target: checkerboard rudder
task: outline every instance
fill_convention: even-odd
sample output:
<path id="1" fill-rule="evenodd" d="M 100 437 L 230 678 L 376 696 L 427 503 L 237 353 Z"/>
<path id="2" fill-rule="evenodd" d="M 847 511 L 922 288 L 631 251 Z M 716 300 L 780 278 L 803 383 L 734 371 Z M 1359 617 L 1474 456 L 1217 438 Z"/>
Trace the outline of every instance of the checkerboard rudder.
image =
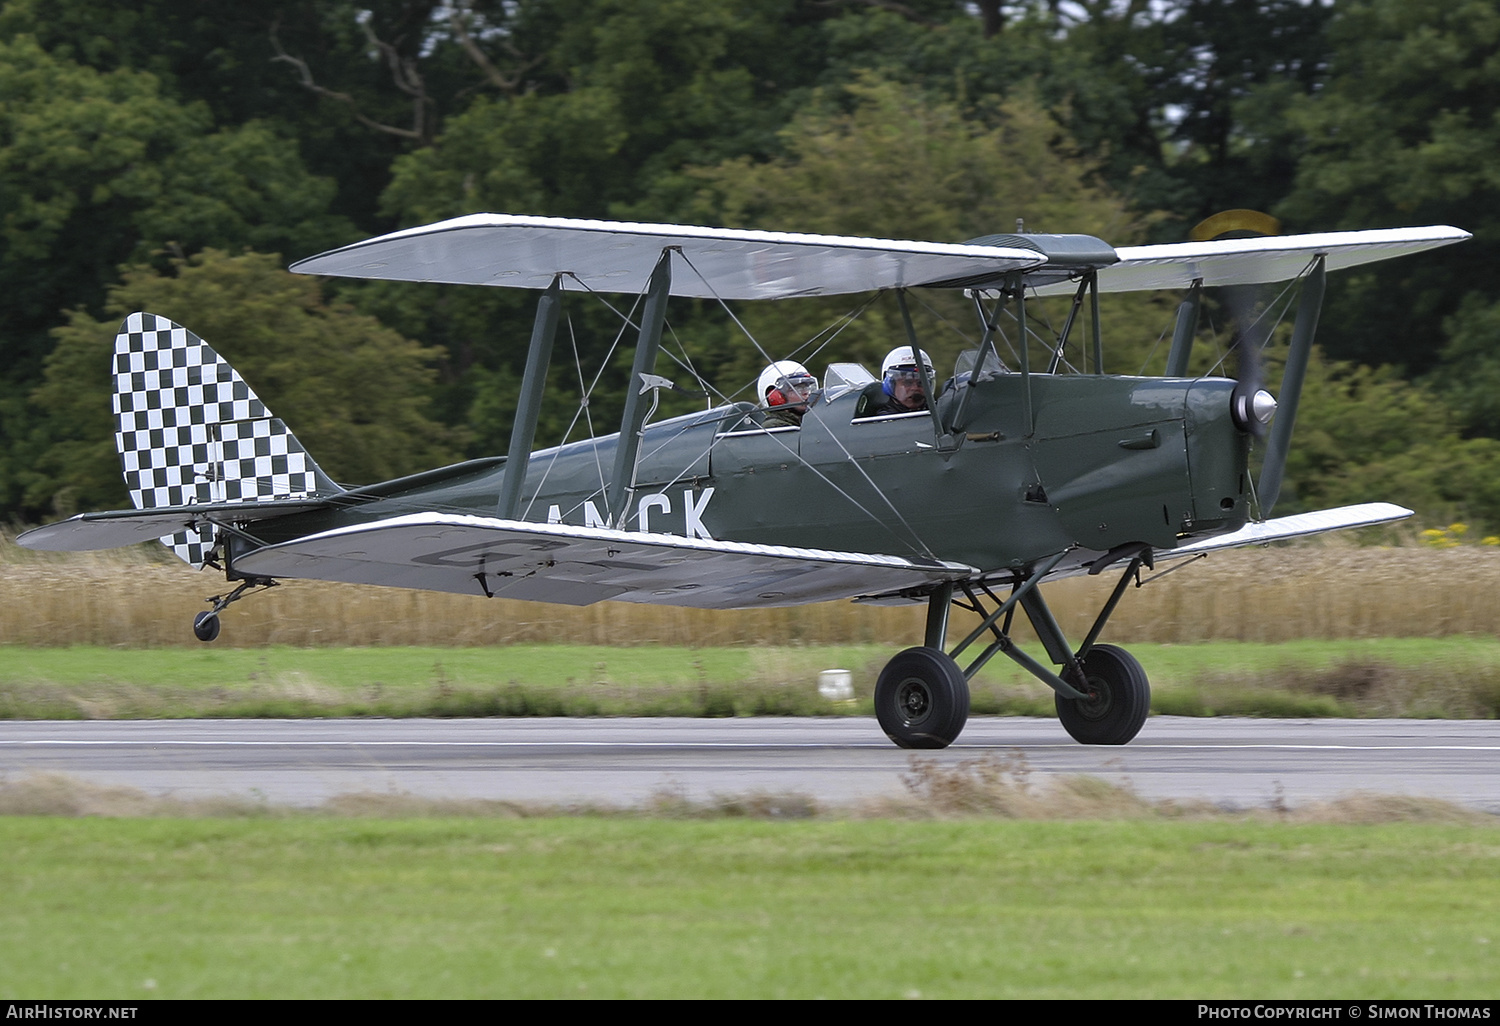
<path id="1" fill-rule="evenodd" d="M 136 509 L 305 498 L 338 490 L 283 422 L 274 416 L 230 364 L 195 334 L 163 317 L 137 311 L 125 319 L 116 338 L 113 360 L 115 435 L 129 494 Z M 212 527 L 164 537 L 161 541 L 191 565 L 201 567 L 213 544 Z"/>

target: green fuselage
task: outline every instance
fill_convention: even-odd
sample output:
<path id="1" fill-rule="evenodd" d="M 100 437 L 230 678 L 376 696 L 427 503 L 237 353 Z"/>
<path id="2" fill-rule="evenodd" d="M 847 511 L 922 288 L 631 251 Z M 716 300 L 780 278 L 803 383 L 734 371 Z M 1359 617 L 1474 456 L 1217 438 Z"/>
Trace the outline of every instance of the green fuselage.
<path id="1" fill-rule="evenodd" d="M 797 428 L 764 429 L 761 411 L 740 403 L 647 426 L 623 525 L 604 506 L 618 439 L 615 435 L 536 452 L 528 469 L 518 518 L 797 547 L 932 557 L 964 563 L 986 572 L 1024 569 L 1067 548 L 1078 565 L 1122 544 L 1145 543 L 1158 550 L 1243 526 L 1248 515 L 1246 462 L 1249 440 L 1230 420 L 1231 380 L 1029 375 L 1031 423 L 1026 422 L 1028 378 L 1007 372 L 981 378 L 964 404 L 965 384 L 947 389 L 937 404 L 941 431 L 929 412 L 855 421 L 856 391 L 819 399 Z M 267 543 L 424 509 L 495 516 L 506 460 L 490 458 L 353 491 L 341 506 L 264 523 Z"/>

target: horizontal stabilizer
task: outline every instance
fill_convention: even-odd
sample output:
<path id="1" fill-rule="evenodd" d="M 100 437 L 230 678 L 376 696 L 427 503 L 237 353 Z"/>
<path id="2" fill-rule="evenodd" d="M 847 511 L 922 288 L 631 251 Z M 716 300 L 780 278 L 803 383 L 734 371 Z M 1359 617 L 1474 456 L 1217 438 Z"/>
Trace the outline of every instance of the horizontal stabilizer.
<path id="1" fill-rule="evenodd" d="M 399 231 L 305 259 L 290 266 L 293 272 L 360 278 L 547 289 L 561 273 L 562 289 L 641 294 L 664 250 L 674 251 L 671 295 L 724 300 L 777 299 L 799 296 L 834 295 L 998 275 L 1043 264 L 1046 258 L 1036 251 L 1017 247 L 960 245 L 836 236 L 483 213 Z"/>
<path id="2" fill-rule="evenodd" d="M 327 505 L 321 502 L 293 501 L 265 503 L 227 503 L 210 505 L 87 513 L 25 532 L 17 537 L 17 543 L 28 549 L 52 551 L 88 551 L 127 546 L 185 532 L 194 534 L 216 522 L 243 523 L 309 511 Z"/>
<path id="3" fill-rule="evenodd" d="M 1333 271 L 1421 252 L 1469 239 L 1470 233 L 1447 225 L 1391 229 L 1248 238 L 1117 248 L 1118 262 L 1098 269 L 1098 285 L 1101 292 L 1116 292 L 1187 288 L 1200 279 L 1204 286 L 1247 285 L 1289 280 L 1302 274 L 1318 254 L 1326 257 L 1326 270 Z M 1078 286 L 1073 282 L 1039 285 L 1037 295 L 1071 295 Z"/>
<path id="4" fill-rule="evenodd" d="M 717 609 L 783 606 L 845 598 L 869 591 L 908 587 L 969 576 L 974 569 L 961 564 L 896 557 L 732 542 L 428 512 L 329 531 L 256 550 L 235 560 L 234 569 L 243 574 L 280 578 L 304 578 L 580 605 L 606 600 Z"/>
<path id="5" fill-rule="evenodd" d="M 1413 515 L 1413 511 L 1392 503 L 1366 503 L 1293 515 L 1250 524 L 1232 533 L 1194 542 L 1169 550 L 1158 551 L 1157 557 L 1166 559 L 1225 549 L 1250 546 L 1335 531 L 1376 525 L 1400 521 Z"/>

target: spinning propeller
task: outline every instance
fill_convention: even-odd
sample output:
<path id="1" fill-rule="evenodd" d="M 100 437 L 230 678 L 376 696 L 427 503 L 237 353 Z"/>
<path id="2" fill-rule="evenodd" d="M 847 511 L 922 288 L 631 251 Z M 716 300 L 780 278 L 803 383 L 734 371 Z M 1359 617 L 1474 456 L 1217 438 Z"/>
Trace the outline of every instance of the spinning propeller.
<path id="1" fill-rule="evenodd" d="M 1234 328 L 1229 348 L 1235 353 L 1237 385 L 1231 396 L 1231 414 L 1237 427 L 1248 433 L 1257 441 L 1263 441 L 1277 408 L 1276 398 L 1264 387 L 1262 347 L 1263 343 L 1253 318 L 1246 315 L 1253 312 L 1243 286 L 1224 289 Z"/>
<path id="2" fill-rule="evenodd" d="M 1252 285 L 1229 285 L 1222 289 L 1233 330 L 1230 347 L 1235 352 L 1237 384 L 1231 396 L 1231 415 L 1236 425 L 1259 443 L 1270 436 L 1257 486 L 1261 517 L 1268 517 L 1280 491 L 1306 367 L 1322 301 L 1325 267 L 1323 254 L 1313 256 L 1313 264 L 1301 298 L 1278 400 L 1265 388 L 1262 351 L 1269 331 L 1255 314 Z M 1207 241 L 1231 235 L 1279 235 L 1281 225 L 1273 217 L 1253 211 L 1233 210 L 1214 215 L 1192 229 L 1193 241 Z"/>

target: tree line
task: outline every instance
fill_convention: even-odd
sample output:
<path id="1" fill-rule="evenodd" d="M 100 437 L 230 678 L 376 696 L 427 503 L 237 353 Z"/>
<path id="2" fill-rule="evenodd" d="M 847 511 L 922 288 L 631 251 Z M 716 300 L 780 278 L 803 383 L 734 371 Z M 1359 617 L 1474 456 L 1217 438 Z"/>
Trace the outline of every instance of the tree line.
<path id="1" fill-rule="evenodd" d="M 294 259 L 401 227 L 483 210 L 954 241 L 1013 229 L 1093 233 L 1116 245 L 1181 241 L 1202 218 L 1229 207 L 1269 211 L 1289 233 L 1450 223 L 1475 233 L 1469 243 L 1332 277 L 1280 511 L 1376 498 L 1408 503 L 1432 523 L 1464 519 L 1500 526 L 1500 287 L 1490 274 L 1500 241 L 1500 6 L 1492 0 L 835 0 L 264 0 L 4 0 L 0 9 L 0 503 L 13 523 L 126 504 L 113 450 L 107 356 L 120 316 L 144 307 L 189 325 L 229 358 L 338 479 L 359 483 L 506 449 L 534 296 L 509 290 L 304 279 L 281 270 Z M 673 302 L 667 350 L 686 368 L 732 395 L 773 355 L 842 325 L 849 303 L 804 300 L 744 306 L 735 319 L 711 303 Z M 629 374 L 615 313 L 596 300 L 570 299 L 538 441 L 560 441 L 595 375 L 587 416 L 607 431 Z M 1160 373 L 1175 296 L 1128 296 L 1106 306 L 1107 370 Z M 877 301 L 815 357 L 874 362 L 900 335 L 898 315 Z M 965 345 L 962 305 L 939 295 L 916 311 L 940 365 Z M 1208 319 L 1199 372 L 1220 360 L 1231 327 L 1222 311 Z"/>

